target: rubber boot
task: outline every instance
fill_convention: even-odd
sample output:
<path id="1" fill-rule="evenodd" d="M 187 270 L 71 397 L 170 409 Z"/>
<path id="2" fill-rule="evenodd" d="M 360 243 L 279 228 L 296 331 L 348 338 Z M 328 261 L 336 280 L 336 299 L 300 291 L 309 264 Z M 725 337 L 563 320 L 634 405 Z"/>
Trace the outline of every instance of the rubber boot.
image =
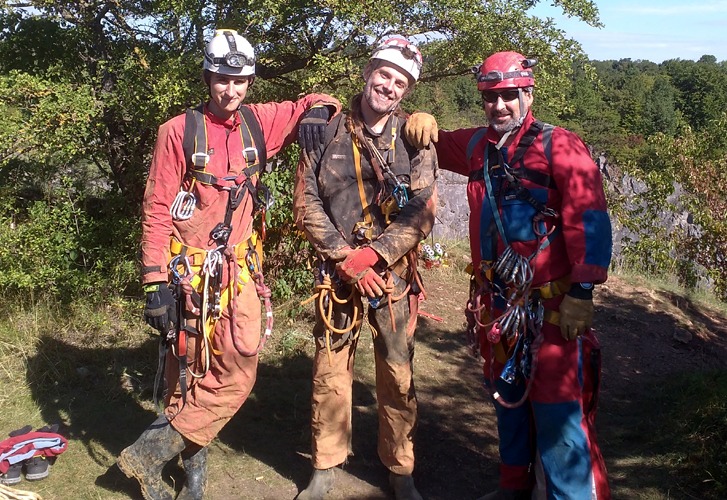
<path id="1" fill-rule="evenodd" d="M 530 500 L 532 495 L 531 490 L 499 489 L 477 499 L 478 500 Z"/>
<path id="2" fill-rule="evenodd" d="M 207 484 L 207 464 L 208 448 L 196 445 L 192 445 L 191 449 L 189 448 L 182 453 L 182 461 L 186 475 L 186 479 L 182 489 L 177 497 L 177 500 L 202 500 Z"/>
<path id="3" fill-rule="evenodd" d="M 396 500 L 423 500 L 422 497 L 415 487 L 413 477 L 410 475 L 399 475 L 392 472 L 389 477 L 389 481 L 392 488 L 393 488 Z"/>
<path id="4" fill-rule="evenodd" d="M 187 445 L 182 437 L 169 423 L 165 416 L 161 416 L 142 433 L 136 442 L 122 451 L 117 461 L 119 468 L 127 477 L 136 479 L 140 483 L 142 495 L 145 500 L 173 500 L 172 492 L 163 481 L 161 474 L 163 467 L 172 459 L 185 449 Z"/>
<path id="5" fill-rule="evenodd" d="M 327 469 L 315 469 L 308 485 L 304 490 L 300 492 L 296 498 L 296 500 L 323 500 L 327 492 L 331 490 L 333 486 L 335 477 L 334 474 L 334 467 Z"/>

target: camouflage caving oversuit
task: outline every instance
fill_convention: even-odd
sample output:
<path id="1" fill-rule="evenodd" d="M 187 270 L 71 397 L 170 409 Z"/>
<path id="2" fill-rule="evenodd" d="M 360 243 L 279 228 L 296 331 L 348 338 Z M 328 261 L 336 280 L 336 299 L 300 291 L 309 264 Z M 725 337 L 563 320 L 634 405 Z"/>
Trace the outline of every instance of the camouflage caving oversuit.
<path id="1" fill-rule="evenodd" d="M 378 452 L 383 464 L 394 474 L 411 474 L 414 466 L 413 437 L 416 421 L 417 405 L 412 376 L 412 365 L 418 291 L 415 275 L 416 254 L 406 257 L 431 231 L 435 219 L 437 160 L 433 150 L 425 149 L 418 151 L 402 140 L 401 129 L 405 122 L 404 115 L 393 113 L 379 135 L 348 115 L 340 115 L 328 124 L 324 149 L 309 154 L 310 161 L 301 161 L 297 174 L 295 198 L 296 221 L 316 250 L 320 263 L 316 278 L 319 283 L 328 274 L 338 297 L 348 297 L 353 286 L 342 282 L 336 277 L 335 264 L 343 260 L 352 247 L 370 245 L 386 263 L 394 288 L 389 297 L 402 297 L 389 305 L 387 297 L 382 298 L 378 308 L 368 305 L 368 321 L 373 330 L 379 419 Z M 313 464 L 316 469 L 325 469 L 343 463 L 350 452 L 353 367 L 358 335 L 362 324 L 356 300 L 350 300 L 342 304 L 334 303 L 330 320 L 336 328 L 345 328 L 356 323 L 347 339 L 333 339 L 326 346 L 325 333 L 326 328 L 319 308 L 314 332 L 317 342 L 313 373 L 312 417 Z M 392 175 L 384 175 L 390 187 L 380 192 L 381 182 L 373 166 L 371 147 L 375 147 L 392 173 L 406 189 L 408 199 L 388 225 L 381 201 L 391 194 Z M 353 99 L 353 110 L 360 109 L 360 95 Z M 367 150 L 362 140 L 371 141 Z"/>

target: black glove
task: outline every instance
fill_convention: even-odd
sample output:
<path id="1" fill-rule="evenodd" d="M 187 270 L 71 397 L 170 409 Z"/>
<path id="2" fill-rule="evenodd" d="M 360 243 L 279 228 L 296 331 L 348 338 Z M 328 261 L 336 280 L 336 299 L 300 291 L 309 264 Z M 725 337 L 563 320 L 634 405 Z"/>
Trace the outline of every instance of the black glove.
<path id="1" fill-rule="evenodd" d="M 165 281 L 157 283 L 153 283 L 143 286 L 146 293 L 146 302 L 144 310 L 144 318 L 146 323 L 161 333 L 165 334 L 168 330 L 170 322 L 176 323 L 177 319 L 176 303 L 171 290 Z"/>
<path id="2" fill-rule="evenodd" d="M 298 133 L 298 140 L 301 147 L 306 153 L 310 153 L 315 150 L 319 149 L 323 146 L 325 138 L 325 131 L 330 115 L 330 109 L 326 106 L 314 106 L 306 111 L 300 123 Z"/>

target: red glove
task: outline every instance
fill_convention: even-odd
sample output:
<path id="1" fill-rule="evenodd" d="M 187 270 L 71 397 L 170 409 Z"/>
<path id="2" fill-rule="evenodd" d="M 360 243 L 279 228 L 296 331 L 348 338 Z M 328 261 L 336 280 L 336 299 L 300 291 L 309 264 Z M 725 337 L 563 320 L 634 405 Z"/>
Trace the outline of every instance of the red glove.
<path id="1" fill-rule="evenodd" d="M 365 273 L 379 261 L 379 256 L 371 247 L 363 247 L 355 250 L 348 254 L 344 260 L 337 265 L 336 269 L 339 276 L 348 283 L 354 283 L 363 277 Z"/>
<path id="2" fill-rule="evenodd" d="M 356 287 L 362 295 L 373 298 L 383 296 L 386 284 L 382 277 L 372 268 L 368 268 L 356 283 Z"/>

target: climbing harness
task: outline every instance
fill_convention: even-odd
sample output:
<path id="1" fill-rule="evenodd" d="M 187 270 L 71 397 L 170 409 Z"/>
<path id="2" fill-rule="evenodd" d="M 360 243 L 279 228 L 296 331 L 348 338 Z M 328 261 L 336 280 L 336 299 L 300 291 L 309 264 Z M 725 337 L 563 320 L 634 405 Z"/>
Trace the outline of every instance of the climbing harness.
<path id="1" fill-rule="evenodd" d="M 332 363 L 332 351 L 350 342 L 358 340 L 362 323 L 367 320 L 362 300 L 362 296 L 355 286 L 345 283 L 336 275 L 333 261 L 320 261 L 315 270 L 317 283 L 313 295 L 300 303 L 302 307 L 314 301 L 324 327 L 324 336 L 323 343 L 330 363 Z M 410 320 L 406 331 L 413 329 L 418 311 L 418 303 L 426 294 L 419 274 L 416 270 L 416 253 L 413 249 L 402 260 L 407 260 L 404 270 L 407 277 L 411 276 L 400 293 L 393 294 L 402 279 L 395 270 L 403 267 L 395 265 L 395 269 L 387 269 L 384 275 L 385 284 L 383 297 L 374 301 L 369 297 L 369 308 L 376 309 L 385 305 L 389 308 L 392 331 L 396 331 L 393 308 L 393 304 L 408 296 L 410 309 Z M 335 326 L 334 313 L 335 304 L 341 305 L 352 302 L 351 322 L 347 326 L 339 328 Z M 333 335 L 339 336 L 336 340 L 332 340 Z"/>
<path id="2" fill-rule="evenodd" d="M 216 325 L 226 307 L 231 309 L 230 333 L 233 345 L 240 355 L 250 357 L 259 353 L 272 333 L 273 319 L 270 288 L 265 284 L 262 269 L 262 242 L 265 236 L 265 212 L 273 203 L 269 192 L 259 179 L 259 174 L 265 167 L 267 153 L 261 127 L 249 107 L 241 106 L 238 112 L 240 141 L 247 166 L 238 175 L 217 177 L 205 170 L 209 161 L 206 123 L 203 106 L 186 111 L 183 147 L 188 163 L 187 177 L 189 187 L 182 186 L 170 209 L 173 220 L 183 221 L 192 217 L 196 208 L 195 183 L 207 185 L 228 193 L 227 207 L 223 220 L 212 229 L 209 236 L 215 247 L 208 249 L 195 248 L 184 244 L 173 237 L 170 243 L 169 269 L 178 305 L 178 325 L 172 325 L 166 335 L 160 339 L 159 362 L 154 391 L 155 402 L 167 352 L 170 347 L 179 364 L 179 383 L 184 407 L 187 391 L 187 374 L 196 379 L 204 377 L 209 370 L 212 354 L 220 354 L 212 342 Z M 236 295 L 251 278 L 266 310 L 266 325 L 256 348 L 248 350 L 240 343 L 236 333 Z M 229 244 L 233 216 L 248 192 L 251 196 L 253 207 L 252 216 L 262 212 L 262 224 L 260 233 L 254 232 L 248 240 L 233 245 Z M 187 335 L 197 336 L 201 350 L 200 365 L 193 368 L 187 364 Z M 200 332 L 186 322 L 185 311 L 199 317 Z"/>
<path id="3" fill-rule="evenodd" d="M 359 127 L 352 125 L 347 127 L 351 137 L 353 161 L 357 183 L 357 189 L 362 209 L 362 220 L 356 223 L 352 231 L 354 246 L 359 248 L 368 245 L 378 237 L 371 206 L 378 205 L 384 217 L 385 227 L 392 223 L 401 209 L 409 202 L 409 175 L 397 176 L 390 167 L 395 158 L 395 147 L 397 136 L 398 118 L 392 117 L 390 146 L 382 153 L 376 146 L 371 138 L 364 136 Z M 337 275 L 334 261 L 321 261 L 316 268 L 316 287 L 313 295 L 300 303 L 306 305 L 314 301 L 324 328 L 324 336 L 321 342 L 326 349 L 329 361 L 332 362 L 332 351 L 358 338 L 362 324 L 367 318 L 362 296 L 355 286 L 343 282 Z M 385 284 L 383 297 L 367 297 L 369 310 L 388 306 L 393 330 L 396 331 L 393 304 L 409 295 L 410 319 L 407 327 L 413 329 L 417 314 L 419 298 L 424 292 L 420 277 L 416 269 L 418 256 L 415 248 L 382 274 Z M 361 148 L 368 150 L 371 166 L 379 184 L 370 203 L 366 194 L 362 169 Z M 349 324 L 339 328 L 334 323 L 334 305 L 340 306 L 352 302 Z M 407 283 L 400 292 L 394 292 L 399 289 L 402 278 Z"/>

